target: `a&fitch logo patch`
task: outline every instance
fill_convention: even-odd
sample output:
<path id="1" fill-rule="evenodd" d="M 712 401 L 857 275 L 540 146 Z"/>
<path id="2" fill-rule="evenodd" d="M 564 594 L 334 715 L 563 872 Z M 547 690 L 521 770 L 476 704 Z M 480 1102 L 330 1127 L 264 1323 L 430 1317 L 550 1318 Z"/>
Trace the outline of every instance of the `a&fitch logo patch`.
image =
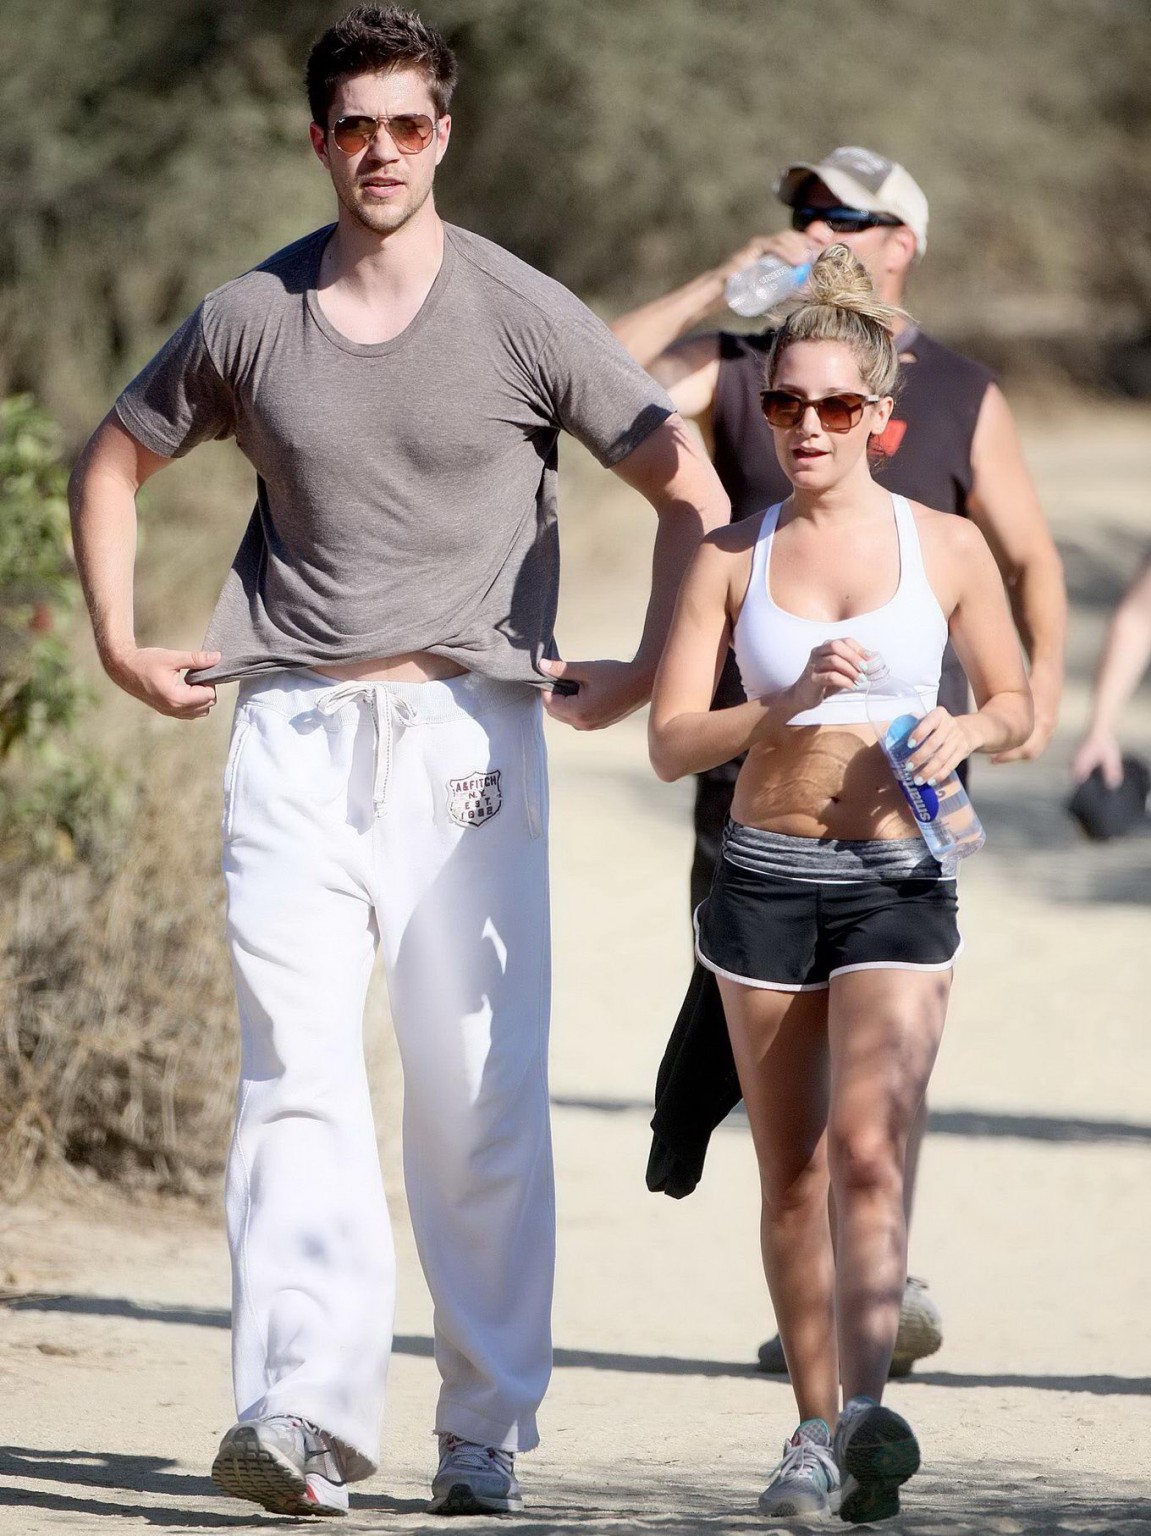
<path id="1" fill-rule="evenodd" d="M 500 785 L 501 770 L 475 773 L 448 781 L 449 798 L 448 811 L 450 819 L 462 827 L 478 827 L 496 815 L 503 803 Z"/>

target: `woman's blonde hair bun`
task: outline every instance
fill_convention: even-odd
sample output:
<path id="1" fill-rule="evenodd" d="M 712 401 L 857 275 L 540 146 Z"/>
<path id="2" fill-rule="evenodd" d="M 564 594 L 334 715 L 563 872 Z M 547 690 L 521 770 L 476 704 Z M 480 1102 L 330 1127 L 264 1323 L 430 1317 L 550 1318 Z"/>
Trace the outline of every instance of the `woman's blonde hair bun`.
<path id="1" fill-rule="evenodd" d="M 892 394 L 898 373 L 898 359 L 894 343 L 895 334 L 912 322 L 906 311 L 877 298 L 867 269 L 844 243 L 824 248 L 812 265 L 802 302 L 786 317 L 777 332 L 767 361 L 766 374 L 769 385 L 773 382 L 778 360 L 787 346 L 799 341 L 834 340 L 850 347 L 871 393 L 882 395 Z"/>

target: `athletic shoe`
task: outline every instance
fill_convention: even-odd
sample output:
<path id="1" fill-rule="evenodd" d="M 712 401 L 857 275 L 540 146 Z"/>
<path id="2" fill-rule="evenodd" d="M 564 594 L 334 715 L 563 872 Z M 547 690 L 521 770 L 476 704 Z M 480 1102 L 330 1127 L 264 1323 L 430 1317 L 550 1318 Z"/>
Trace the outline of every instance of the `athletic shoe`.
<path id="1" fill-rule="evenodd" d="M 830 1496 L 840 1488 L 840 1474 L 831 1450 L 831 1434 L 823 1419 L 810 1419 L 802 1422 L 793 1435 L 784 1445 L 782 1458 L 768 1486 L 759 1497 L 758 1506 L 761 1514 L 775 1518 L 826 1514 L 831 1506 Z"/>
<path id="2" fill-rule="evenodd" d="M 919 1446 L 910 1425 L 899 1415 L 866 1397 L 858 1396 L 848 1401 L 839 1417 L 832 1447 L 842 1480 L 842 1496 L 839 1510 L 840 1518 L 850 1523 L 861 1523 L 885 1519 L 900 1513 L 899 1487 L 918 1470 L 920 1463 Z"/>
<path id="3" fill-rule="evenodd" d="M 514 1471 L 514 1454 L 503 1449 L 471 1442 L 449 1433 L 439 1433 L 440 1467 L 432 1483 L 432 1499 L 427 1512 L 446 1516 L 514 1512 L 523 1510 L 521 1490 Z"/>
<path id="4" fill-rule="evenodd" d="M 908 1276 L 901 1304 L 899 1325 L 888 1376 L 896 1379 L 909 1374 L 915 1361 L 935 1353 L 941 1346 L 943 1339 L 941 1313 L 931 1298 L 925 1281 Z"/>
<path id="5" fill-rule="evenodd" d="M 899 1326 L 888 1377 L 896 1378 L 908 1375 L 914 1362 L 936 1352 L 943 1342 L 942 1319 L 938 1309 L 927 1293 L 927 1282 L 914 1277 L 908 1277 L 901 1305 Z M 758 1364 L 760 1371 L 769 1374 L 788 1375 L 781 1339 L 777 1335 L 759 1347 Z"/>
<path id="6" fill-rule="evenodd" d="M 349 1498 L 340 1456 L 332 1438 L 310 1422 L 293 1415 L 277 1415 L 237 1424 L 225 1434 L 211 1470 L 212 1480 L 227 1494 L 257 1503 L 274 1513 L 296 1515 L 343 1515 L 349 1510 Z"/>

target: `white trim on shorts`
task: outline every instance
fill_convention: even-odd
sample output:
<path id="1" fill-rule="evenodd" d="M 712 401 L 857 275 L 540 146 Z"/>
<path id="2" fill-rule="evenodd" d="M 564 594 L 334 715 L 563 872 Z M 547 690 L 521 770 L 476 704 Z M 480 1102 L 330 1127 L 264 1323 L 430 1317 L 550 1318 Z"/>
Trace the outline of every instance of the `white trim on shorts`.
<path id="1" fill-rule="evenodd" d="M 958 947 L 948 961 L 930 964 L 924 963 L 878 961 L 864 962 L 836 968 L 829 973 L 829 979 L 849 973 L 882 969 L 906 971 L 931 972 L 939 972 L 951 969 L 964 950 L 964 942 L 961 936 Z"/>
<path id="2" fill-rule="evenodd" d="M 693 912 L 694 951 L 697 961 L 715 975 L 744 986 L 761 990 L 772 990 L 795 994 L 829 989 L 831 979 L 849 973 L 874 970 L 886 970 L 937 973 L 951 969 L 964 950 L 965 945 L 961 935 L 959 945 L 949 960 L 939 963 L 922 963 L 879 961 L 858 963 L 833 969 L 824 983 L 793 984 L 765 981 L 743 976 L 720 967 L 703 954 L 700 947 L 698 917 L 702 901 Z"/>
<path id="3" fill-rule="evenodd" d="M 695 941 L 694 950 L 697 961 L 714 974 L 723 978 L 752 988 L 794 993 L 828 990 L 829 982 L 805 984 L 793 984 L 769 982 L 745 977 L 727 970 L 717 965 L 701 952 L 699 939 L 698 912 L 703 905 L 702 901 L 693 912 L 692 917 Z"/>

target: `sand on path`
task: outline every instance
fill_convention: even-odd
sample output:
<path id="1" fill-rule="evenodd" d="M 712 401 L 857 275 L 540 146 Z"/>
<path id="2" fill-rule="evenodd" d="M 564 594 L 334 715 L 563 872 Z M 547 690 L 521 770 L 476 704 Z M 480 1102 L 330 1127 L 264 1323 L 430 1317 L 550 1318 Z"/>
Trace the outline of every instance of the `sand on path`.
<path id="1" fill-rule="evenodd" d="M 919 1429 L 925 1458 L 895 1529 L 927 1533 L 1151 1532 L 1151 1244 L 1151 1034 L 1146 959 L 1151 943 L 1151 838 L 1087 847 L 1063 816 L 1064 777 L 1106 611 L 1151 527 L 1151 436 L 1147 411 L 1080 410 L 1028 431 L 1028 451 L 1065 554 L 1075 600 L 1071 678 L 1061 735 L 1040 765 L 978 770 L 974 786 L 990 842 L 963 874 L 964 957 L 932 1094 L 933 1130 L 925 1150 L 911 1267 L 928 1278 L 946 1319 L 944 1348 L 889 1394 Z M 795 1416 L 788 1386 L 754 1372 L 755 1347 L 773 1325 L 757 1256 L 757 1189 L 749 1141 L 736 1118 L 717 1134 L 702 1186 L 684 1203 L 648 1195 L 643 1186 L 653 1074 L 686 977 L 687 786 L 659 786 L 646 768 L 642 718 L 592 736 L 552 730 L 556 1001 L 552 1068 L 560 1224 L 555 1379 L 542 1414 L 543 1446 L 521 1465 L 529 1507 L 517 1530 L 686 1533 L 766 1528 L 754 1500 Z M 227 1258 L 215 1213 L 84 1192 L 69 1202 L 25 1203 L 0 1213 L 0 1531 L 18 1536 L 161 1528 L 174 1533 L 284 1524 L 216 1493 L 206 1475 L 217 1438 L 230 1422 Z M 382 1473 L 355 1493 L 347 1530 L 441 1528 L 422 1512 L 434 1450 L 430 1302 L 416 1261 L 398 1180 L 397 1077 L 387 1038 L 376 1041 L 380 1132 L 400 1250 L 401 1290 Z M 568 656 L 620 653 L 633 638 L 646 558 L 643 515 L 606 481 L 570 528 L 561 639 Z M 1151 749 L 1151 705 L 1145 690 L 1130 716 L 1130 745 Z"/>

